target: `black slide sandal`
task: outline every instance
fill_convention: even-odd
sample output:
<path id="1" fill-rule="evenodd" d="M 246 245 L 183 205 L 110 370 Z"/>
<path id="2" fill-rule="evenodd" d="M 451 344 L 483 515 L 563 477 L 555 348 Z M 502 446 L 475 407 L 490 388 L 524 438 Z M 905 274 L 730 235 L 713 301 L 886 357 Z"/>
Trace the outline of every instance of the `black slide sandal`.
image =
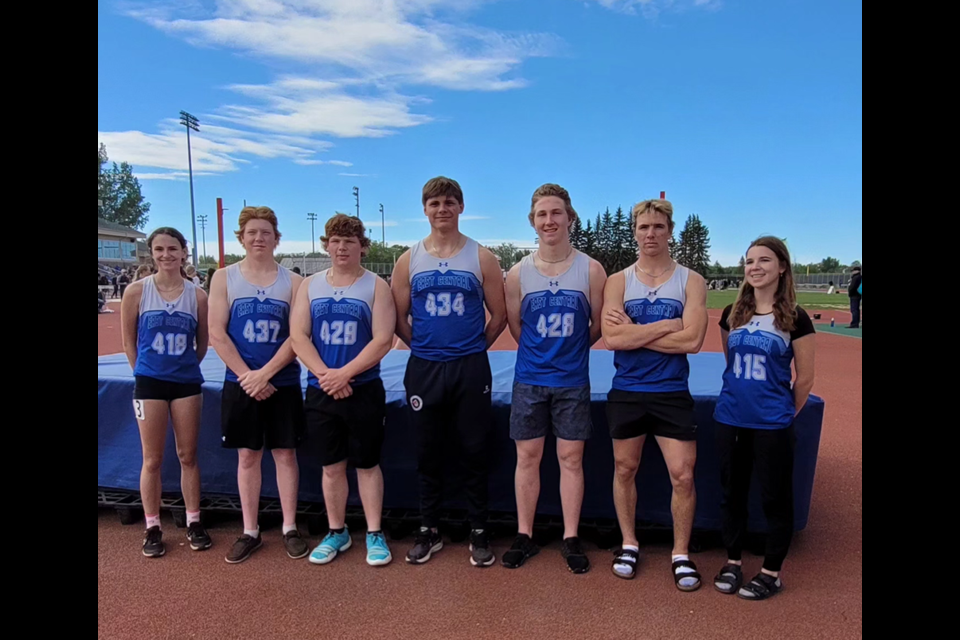
<path id="1" fill-rule="evenodd" d="M 761 573 L 748 584 L 745 585 L 739 590 L 738 595 L 741 599 L 753 601 L 761 601 L 769 599 L 783 590 L 783 584 L 779 579 L 764 573 Z"/>
<path id="2" fill-rule="evenodd" d="M 616 552 L 612 571 L 616 577 L 626 580 L 632 580 L 636 577 L 640 560 L 640 554 L 632 550 L 622 549 Z M 628 576 L 617 572 L 616 565 L 625 565 L 631 567 L 632 571 Z"/>
<path id="3" fill-rule="evenodd" d="M 702 587 L 702 577 L 698 571 L 696 565 L 690 561 L 680 561 L 673 563 L 672 569 L 673 575 L 677 588 L 682 592 L 689 593 L 697 591 Z M 684 586 L 680 584 L 683 579 L 693 579 L 697 581 L 694 586 Z M 691 572 L 678 573 L 678 569 L 690 569 Z"/>
<path id="4" fill-rule="evenodd" d="M 742 567 L 738 565 L 727 564 L 719 573 L 714 580 L 715 589 L 720 593 L 726 595 L 736 595 L 742 587 L 743 583 L 743 578 Z M 721 588 L 723 586 L 729 587 L 727 589 Z"/>

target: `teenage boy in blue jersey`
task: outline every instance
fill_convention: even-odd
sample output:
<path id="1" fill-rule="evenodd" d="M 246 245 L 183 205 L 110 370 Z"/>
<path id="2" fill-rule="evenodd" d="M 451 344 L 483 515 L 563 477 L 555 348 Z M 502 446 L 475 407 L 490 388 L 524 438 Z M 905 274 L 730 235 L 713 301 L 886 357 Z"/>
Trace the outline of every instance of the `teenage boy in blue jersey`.
<path id="1" fill-rule="evenodd" d="M 613 573 L 620 578 L 634 579 L 639 566 L 639 545 L 636 534 L 637 487 L 636 477 L 646 437 L 655 437 L 665 459 L 673 487 L 672 507 L 674 524 L 673 577 L 678 590 L 688 592 L 700 589 L 702 579 L 689 554 L 696 504 L 694 473 L 697 456 L 695 406 L 689 387 L 689 364 L 686 356 L 700 351 L 707 330 L 706 283 L 700 275 L 680 265 L 670 257 L 669 242 L 674 230 L 673 206 L 663 199 L 640 202 L 631 212 L 638 246 L 638 263 L 610 277 L 606 285 L 603 335 L 607 347 L 615 351 L 616 373 L 608 400 L 607 411 L 616 462 L 614 497 L 624 543 L 614 562 Z"/>
<path id="2" fill-rule="evenodd" d="M 491 402 L 492 376 L 487 351 L 503 331 L 506 321 L 502 270 L 494 254 L 460 232 L 459 219 L 464 210 L 463 193 L 457 181 L 442 177 L 430 180 L 423 189 L 422 202 L 432 233 L 399 258 L 391 281 L 397 310 L 397 334 L 412 350 L 404 382 L 413 423 L 418 433 L 422 529 L 406 559 L 410 564 L 424 564 L 444 546 L 438 530 L 442 501 L 445 439 L 452 436 L 457 442 L 463 467 L 471 530 L 471 564 L 487 568 L 495 562 L 487 531 L 488 487 L 488 440 L 494 421 Z"/>
<path id="3" fill-rule="evenodd" d="M 539 249 L 512 268 L 505 283 L 509 328 L 519 346 L 511 411 L 511 437 L 516 441 L 518 460 L 516 475 L 519 532 L 516 541 L 503 558 L 503 566 L 515 570 L 540 551 L 531 539 L 540 489 L 540 467 L 547 435 L 551 430 L 557 438 L 557 453 L 561 472 L 560 489 L 564 520 L 563 556 L 571 573 L 584 575 L 591 566 L 579 540 L 578 530 L 584 491 L 583 459 L 585 444 L 592 434 L 589 350 L 600 339 L 605 273 L 601 264 L 571 246 L 570 230 L 578 219 L 568 192 L 557 184 L 545 184 L 533 194 L 529 220 L 539 236 Z"/>
<path id="4" fill-rule="evenodd" d="M 291 331 L 295 351 L 309 371 L 306 404 L 307 425 L 311 436 L 320 440 L 324 501 L 328 515 L 329 533 L 309 557 L 312 564 L 327 565 L 353 545 L 346 523 L 346 510 L 349 491 L 347 475 L 348 463 L 356 469 L 360 495 L 367 521 L 367 565 L 378 567 L 390 564 L 392 557 L 381 528 L 384 485 L 380 459 L 385 433 L 386 397 L 380 374 L 380 361 L 390 351 L 394 336 L 396 317 L 392 295 L 386 281 L 362 267 L 361 260 L 371 243 L 359 218 L 338 214 L 327 222 L 322 242 L 332 261 L 331 268 L 305 280 L 294 305 Z"/>

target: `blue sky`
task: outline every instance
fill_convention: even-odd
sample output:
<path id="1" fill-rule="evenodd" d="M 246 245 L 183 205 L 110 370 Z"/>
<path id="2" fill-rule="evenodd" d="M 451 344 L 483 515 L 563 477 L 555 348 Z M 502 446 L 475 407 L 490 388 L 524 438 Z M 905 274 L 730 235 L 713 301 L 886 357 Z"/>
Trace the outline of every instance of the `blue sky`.
<path id="1" fill-rule="evenodd" d="M 222 197 L 233 222 L 244 202 L 271 206 L 279 215 L 285 252 L 310 251 L 309 211 L 324 220 L 336 211 L 354 212 L 353 186 L 360 187 L 362 217 L 380 238 L 379 204 L 386 208 L 388 242 L 412 243 L 428 233 L 419 198 L 424 181 L 441 174 L 460 180 L 465 192 L 464 231 L 482 242 L 531 245 L 535 236 L 526 219 L 531 193 L 543 182 L 558 182 L 570 190 L 576 210 L 585 217 L 667 192 L 681 225 L 688 215 L 698 213 L 711 230 L 713 259 L 733 265 L 753 238 L 769 232 L 788 239 L 795 258 L 806 263 L 832 255 L 847 263 L 862 259 L 862 2 L 846 0 L 190 0 L 149 3 L 98 0 L 98 136 L 113 160 L 132 162 L 152 206 L 149 226 L 174 225 L 189 233 L 190 218 L 185 135 L 176 118 L 181 109 L 195 114 L 202 123 L 193 145 L 197 213 L 215 218 L 215 198 Z M 208 253 L 215 253 L 215 231 L 208 228 Z"/>

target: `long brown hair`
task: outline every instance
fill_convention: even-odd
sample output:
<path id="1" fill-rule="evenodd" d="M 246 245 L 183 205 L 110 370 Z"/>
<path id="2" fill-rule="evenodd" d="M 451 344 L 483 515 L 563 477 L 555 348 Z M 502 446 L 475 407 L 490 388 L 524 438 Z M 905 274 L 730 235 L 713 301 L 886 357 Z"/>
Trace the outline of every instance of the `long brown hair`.
<path id="1" fill-rule="evenodd" d="M 795 329 L 797 316 L 797 304 L 795 283 L 789 251 L 783 241 L 777 237 L 760 237 L 751 244 L 748 250 L 757 247 L 765 247 L 773 252 L 785 270 L 781 275 L 774 303 L 774 316 L 775 326 L 784 332 L 791 332 Z M 737 298 L 733 307 L 728 324 L 732 330 L 747 325 L 755 314 L 757 304 L 754 288 L 745 276 Z"/>
<path id="2" fill-rule="evenodd" d="M 152 245 L 157 236 L 162 235 L 166 235 L 173 238 L 178 241 L 185 253 L 188 247 L 187 242 L 183 234 L 176 229 L 171 227 L 162 227 L 153 231 L 146 240 L 148 248 L 151 252 L 151 261 L 152 259 Z M 180 275 L 185 280 L 192 280 L 187 274 L 184 268 L 183 264 L 180 265 Z"/>

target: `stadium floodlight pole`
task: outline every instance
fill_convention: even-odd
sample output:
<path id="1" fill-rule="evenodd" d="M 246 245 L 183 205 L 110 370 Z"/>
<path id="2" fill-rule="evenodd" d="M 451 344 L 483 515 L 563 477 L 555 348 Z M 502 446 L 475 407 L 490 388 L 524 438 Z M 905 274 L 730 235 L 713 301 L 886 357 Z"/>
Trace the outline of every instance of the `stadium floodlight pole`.
<path id="1" fill-rule="evenodd" d="M 208 218 L 208 215 L 201 215 L 197 217 L 197 219 L 201 228 L 202 239 L 203 253 L 202 257 L 207 257 L 207 248 L 205 238 L 205 229 Z M 196 265 L 199 266 L 199 261 Z"/>
<path id="2" fill-rule="evenodd" d="M 312 254 L 316 255 L 316 246 L 315 227 L 315 223 L 319 216 L 315 213 L 308 213 L 307 216 L 311 223 L 311 228 L 312 250 Z"/>
<path id="3" fill-rule="evenodd" d="M 360 218 L 360 191 L 358 187 L 353 187 L 353 194 L 356 200 L 357 218 Z"/>
<path id="4" fill-rule="evenodd" d="M 199 121 L 196 117 L 189 113 L 184 111 L 180 111 L 180 124 L 186 128 L 188 153 L 188 166 L 190 185 L 191 215 L 192 220 L 193 258 L 194 265 L 197 265 L 197 247 L 196 218 L 194 200 L 194 191 L 192 167 L 191 130 L 199 133 Z"/>
<path id="5" fill-rule="evenodd" d="M 384 206 L 381 202 L 380 206 L 380 210 L 382 223 L 382 243 L 386 248 L 385 239 L 385 213 Z"/>

